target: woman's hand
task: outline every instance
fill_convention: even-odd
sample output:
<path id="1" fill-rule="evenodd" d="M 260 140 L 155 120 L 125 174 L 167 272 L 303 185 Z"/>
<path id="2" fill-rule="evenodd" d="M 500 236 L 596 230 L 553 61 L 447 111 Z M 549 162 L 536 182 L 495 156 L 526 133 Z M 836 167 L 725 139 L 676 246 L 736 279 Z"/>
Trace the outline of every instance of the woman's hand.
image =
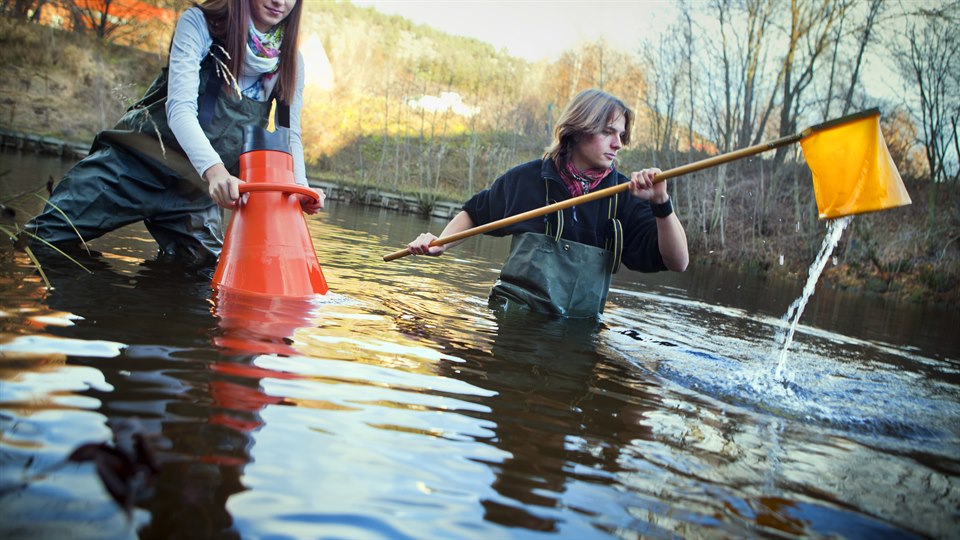
<path id="1" fill-rule="evenodd" d="M 447 245 L 430 246 L 430 243 L 438 237 L 430 233 L 423 233 L 417 237 L 414 241 L 410 242 L 407 247 L 411 255 L 422 255 L 437 256 L 442 255 L 446 249 Z"/>
<path id="2" fill-rule="evenodd" d="M 230 209 L 235 206 L 240 197 L 239 186 L 243 181 L 229 173 L 223 164 L 217 164 L 204 171 L 203 176 L 208 184 L 208 192 L 213 201 L 223 208 Z"/>
<path id="3" fill-rule="evenodd" d="M 632 196 L 636 197 L 642 200 L 646 200 L 654 204 L 661 204 L 667 201 L 669 197 L 666 188 L 666 182 L 653 183 L 655 175 L 662 172 L 659 168 L 649 168 L 643 170 L 631 173 L 629 190 Z"/>
<path id="4" fill-rule="evenodd" d="M 325 192 L 321 189 L 316 189 L 319 196 L 316 200 L 307 196 L 300 196 L 300 202 L 303 212 L 310 215 L 316 214 L 320 210 L 324 208 L 325 198 Z"/>

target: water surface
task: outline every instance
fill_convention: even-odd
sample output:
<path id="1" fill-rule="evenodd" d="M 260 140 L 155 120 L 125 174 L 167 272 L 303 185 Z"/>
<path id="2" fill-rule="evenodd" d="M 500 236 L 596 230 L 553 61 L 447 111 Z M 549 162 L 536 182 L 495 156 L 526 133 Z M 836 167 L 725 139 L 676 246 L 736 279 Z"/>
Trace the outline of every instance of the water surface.
<path id="1" fill-rule="evenodd" d="M 332 293 L 315 301 L 255 300 L 212 294 L 208 274 L 151 262 L 156 246 L 142 227 L 121 230 L 95 242 L 89 275 L 69 263 L 46 267 L 57 288 L 48 291 L 24 256 L 0 251 L 0 536 L 12 538 L 456 538 L 819 537 L 955 537 L 960 521 L 960 319 L 954 311 L 818 289 L 810 299 L 793 336 L 784 382 L 774 378 L 783 315 L 801 292 L 804 280 L 784 281 L 726 273 L 695 259 L 686 275 L 619 273 L 601 322 L 560 321 L 489 310 L 485 296 L 508 249 L 506 240 L 474 238 L 443 257 L 381 261 L 424 229 L 441 230 L 443 222 L 335 203 L 307 222 Z M 147 440 L 155 455 L 158 473 L 128 487 L 129 513 L 105 489 L 95 463 L 66 461 L 72 450 L 91 442 L 129 450 L 138 436 Z M 3 193 L 18 193 L 68 165 L 27 155 L 4 153 L 1 169 L 18 171 L 3 178 Z"/>

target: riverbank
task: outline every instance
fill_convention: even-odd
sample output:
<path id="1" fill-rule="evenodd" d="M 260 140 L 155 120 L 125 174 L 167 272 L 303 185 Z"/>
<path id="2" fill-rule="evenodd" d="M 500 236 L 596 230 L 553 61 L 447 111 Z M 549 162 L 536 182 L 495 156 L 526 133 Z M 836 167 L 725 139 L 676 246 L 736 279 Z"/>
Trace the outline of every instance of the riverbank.
<path id="1" fill-rule="evenodd" d="M 87 155 L 89 150 L 89 143 L 84 143 L 73 141 L 66 141 L 62 139 L 40 135 L 17 132 L 0 129 L 0 148 L 53 155 L 65 159 L 80 159 Z"/>

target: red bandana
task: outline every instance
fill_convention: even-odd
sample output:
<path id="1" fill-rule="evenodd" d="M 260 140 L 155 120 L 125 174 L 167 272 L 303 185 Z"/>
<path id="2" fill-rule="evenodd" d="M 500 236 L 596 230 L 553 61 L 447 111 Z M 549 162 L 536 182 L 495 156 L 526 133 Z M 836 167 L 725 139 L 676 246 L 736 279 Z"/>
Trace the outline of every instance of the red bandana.
<path id="1" fill-rule="evenodd" d="M 595 188 L 605 178 L 613 171 L 613 168 L 579 170 L 569 159 L 563 167 L 559 168 L 560 176 L 572 197 L 576 197 L 587 193 Z"/>

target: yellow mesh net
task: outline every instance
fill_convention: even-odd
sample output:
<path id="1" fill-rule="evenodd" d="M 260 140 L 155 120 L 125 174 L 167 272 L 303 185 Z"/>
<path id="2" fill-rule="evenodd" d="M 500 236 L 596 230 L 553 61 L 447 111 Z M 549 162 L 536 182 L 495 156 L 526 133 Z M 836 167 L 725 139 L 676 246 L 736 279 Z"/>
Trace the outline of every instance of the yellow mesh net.
<path id="1" fill-rule="evenodd" d="M 813 175 L 814 190 L 820 219 L 831 219 L 848 215 L 877 211 L 910 204 L 911 200 L 888 150 L 879 125 L 879 111 L 864 118 L 815 131 L 800 141 L 805 159 Z"/>

